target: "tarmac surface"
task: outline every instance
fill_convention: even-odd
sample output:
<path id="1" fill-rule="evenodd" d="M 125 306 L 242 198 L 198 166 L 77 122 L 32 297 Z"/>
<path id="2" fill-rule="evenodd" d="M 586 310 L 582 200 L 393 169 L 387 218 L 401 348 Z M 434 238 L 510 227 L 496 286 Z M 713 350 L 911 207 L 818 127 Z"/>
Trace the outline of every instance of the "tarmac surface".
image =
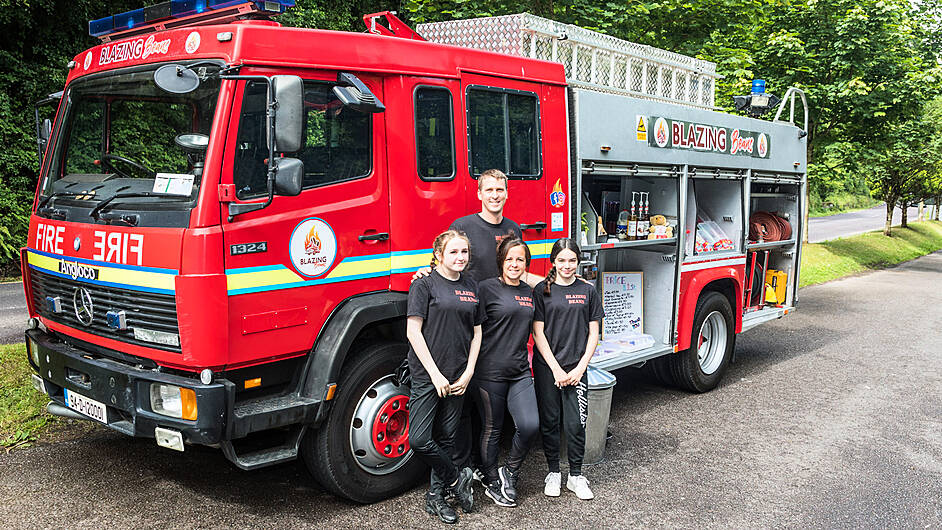
<path id="1" fill-rule="evenodd" d="M 809 242 L 816 243 L 828 240 L 862 233 L 874 230 L 881 230 L 885 227 L 886 213 L 886 207 L 884 203 L 872 208 L 823 217 L 811 218 L 808 223 Z M 892 226 L 898 226 L 901 222 L 902 209 L 898 207 L 894 209 Z M 918 207 L 909 207 L 908 212 L 908 220 L 912 222 L 916 221 L 918 216 Z M 924 214 L 928 220 L 930 207 L 926 207 Z"/>
<path id="2" fill-rule="evenodd" d="M 942 528 L 942 289 L 942 252 L 897 267 L 802 289 L 799 311 L 738 336 L 737 358 L 718 389 L 699 396 L 655 385 L 634 369 L 621 370 L 614 396 L 606 461 L 584 469 L 596 493 L 595 501 L 581 501 L 564 489 L 563 497 L 552 499 L 541 494 L 545 466 L 540 449 L 533 450 L 522 471 L 519 508 L 495 507 L 476 488 L 477 512 L 462 516 L 458 527 L 495 528 L 649 528 Z M 98 427 L 86 436 L 0 454 L 0 520 L 8 527 L 333 527 L 425 528 L 442 526 L 422 510 L 422 487 L 372 506 L 354 505 L 324 493 L 300 466 L 288 464 L 256 472 L 237 471 L 216 449 L 192 447 L 181 454 Z"/>

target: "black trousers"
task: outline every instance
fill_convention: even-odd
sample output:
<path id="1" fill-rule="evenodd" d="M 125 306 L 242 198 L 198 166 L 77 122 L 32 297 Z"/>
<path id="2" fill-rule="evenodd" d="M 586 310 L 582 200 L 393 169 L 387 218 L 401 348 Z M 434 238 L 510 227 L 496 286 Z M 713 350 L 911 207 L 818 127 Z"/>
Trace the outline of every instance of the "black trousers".
<path id="1" fill-rule="evenodd" d="M 463 396 L 448 396 L 444 398 L 439 398 L 433 383 L 413 380 L 410 394 L 409 409 L 409 437 L 410 445 L 420 459 L 431 467 L 431 479 L 430 492 L 442 494 L 446 485 L 452 485 L 458 478 L 458 468 L 456 464 L 454 446 L 455 436 L 459 425 L 463 401 Z"/>
<path id="2" fill-rule="evenodd" d="M 499 444 L 506 411 L 509 410 L 516 429 L 513 436 L 511 449 L 506 462 L 507 469 L 514 471 L 519 469 L 529 450 L 531 444 L 539 429 L 539 415 L 532 377 L 527 376 L 513 381 L 475 381 L 472 385 L 471 392 L 482 422 L 478 446 L 481 459 L 481 469 L 488 484 L 498 481 L 498 468 Z"/>
<path id="3" fill-rule="evenodd" d="M 473 469 L 481 467 L 480 459 L 478 452 L 473 450 L 475 446 L 474 440 L 479 439 L 481 428 L 481 420 L 476 407 L 472 399 L 465 399 L 461 413 L 460 422 L 455 440 L 455 461 L 459 468 L 470 467 Z"/>
<path id="4" fill-rule="evenodd" d="M 550 472 L 560 472 L 560 429 L 566 433 L 570 476 L 581 475 L 585 449 L 585 428 L 587 416 L 588 396 L 587 377 L 584 373 L 578 385 L 566 386 L 560 389 L 555 386 L 555 379 L 551 370 L 544 362 L 536 361 L 533 364 L 535 386 L 540 416 L 540 429 L 542 437 L 544 452 Z"/>

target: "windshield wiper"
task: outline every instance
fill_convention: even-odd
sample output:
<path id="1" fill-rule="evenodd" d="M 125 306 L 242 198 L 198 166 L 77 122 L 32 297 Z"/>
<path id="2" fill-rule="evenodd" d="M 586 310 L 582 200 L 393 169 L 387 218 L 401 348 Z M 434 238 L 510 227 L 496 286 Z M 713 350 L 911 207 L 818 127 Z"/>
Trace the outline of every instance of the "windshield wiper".
<path id="1" fill-rule="evenodd" d="M 116 220 L 127 224 L 133 226 L 137 225 L 139 218 L 137 214 L 125 215 L 117 215 L 101 214 L 101 211 L 117 199 L 128 198 L 153 197 L 171 198 L 175 202 L 190 200 L 189 196 L 183 196 L 175 194 L 152 192 L 137 192 L 117 193 L 99 202 L 88 214 L 97 221 L 104 220 L 111 221 Z"/>
<path id="2" fill-rule="evenodd" d="M 44 198 L 37 206 L 37 213 L 45 217 L 53 219 L 65 220 L 67 216 L 67 210 L 58 209 L 54 207 L 45 208 L 45 207 L 52 199 L 60 197 L 77 197 L 90 195 L 88 193 L 62 192 L 54 192 Z"/>

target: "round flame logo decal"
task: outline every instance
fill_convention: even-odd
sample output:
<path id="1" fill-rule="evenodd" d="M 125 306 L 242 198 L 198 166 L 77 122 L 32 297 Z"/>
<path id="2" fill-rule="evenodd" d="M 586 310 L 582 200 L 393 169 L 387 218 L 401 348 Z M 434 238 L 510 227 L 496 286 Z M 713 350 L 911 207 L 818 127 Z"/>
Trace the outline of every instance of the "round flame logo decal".
<path id="1" fill-rule="evenodd" d="M 307 218 L 297 225 L 292 233 L 289 243 L 289 251 L 292 263 L 297 272 L 307 277 L 314 277 L 322 275 L 332 267 L 337 254 L 337 241 L 333 230 L 326 222 L 318 218 Z"/>
<path id="2" fill-rule="evenodd" d="M 766 157 L 768 150 L 768 141 L 767 137 L 765 133 L 761 133 L 758 138 L 757 153 L 762 158 Z"/>
<path id="3" fill-rule="evenodd" d="M 660 117 L 655 121 L 654 134 L 655 143 L 656 143 L 658 147 L 666 147 L 669 141 L 669 137 L 667 121 L 664 118 Z"/>

